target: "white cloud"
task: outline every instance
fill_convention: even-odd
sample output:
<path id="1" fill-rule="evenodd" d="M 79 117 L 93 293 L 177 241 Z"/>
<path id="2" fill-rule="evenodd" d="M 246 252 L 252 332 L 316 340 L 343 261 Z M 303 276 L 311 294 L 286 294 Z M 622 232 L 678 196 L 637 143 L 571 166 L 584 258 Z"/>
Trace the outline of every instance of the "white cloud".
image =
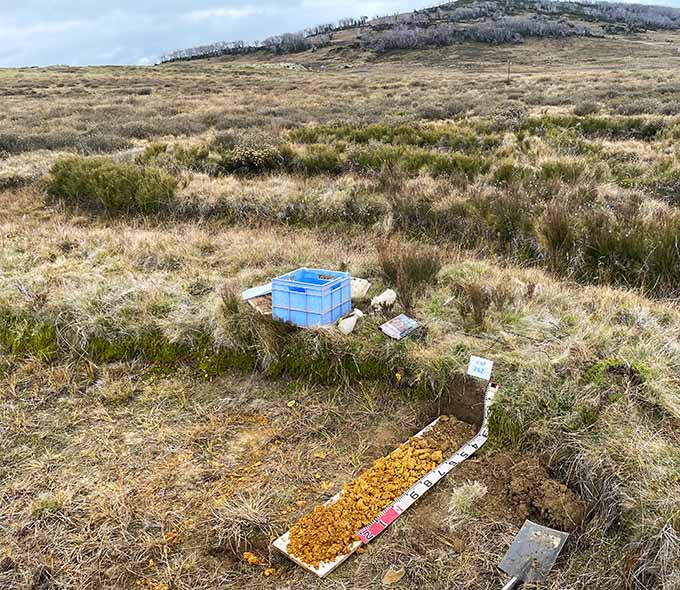
<path id="1" fill-rule="evenodd" d="M 184 14 L 183 16 L 186 20 L 195 21 L 209 20 L 216 18 L 220 18 L 237 19 L 244 18 L 258 14 L 258 10 L 253 6 L 246 6 L 241 8 L 211 8 L 192 11 Z"/>
<path id="2" fill-rule="evenodd" d="M 0 24 L 5 42 L 15 39 L 20 40 L 29 36 L 49 35 L 67 33 L 85 27 L 88 21 L 78 20 L 63 20 L 65 21 L 45 22 L 38 22 L 24 26 L 14 23 L 4 22 Z"/>

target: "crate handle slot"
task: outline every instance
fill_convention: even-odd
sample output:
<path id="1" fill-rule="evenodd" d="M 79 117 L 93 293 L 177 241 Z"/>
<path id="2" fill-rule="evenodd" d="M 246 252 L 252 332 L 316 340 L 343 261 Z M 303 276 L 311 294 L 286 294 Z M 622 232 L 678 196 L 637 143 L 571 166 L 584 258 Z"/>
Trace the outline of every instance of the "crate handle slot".
<path id="1" fill-rule="evenodd" d="M 290 291 L 298 293 L 306 293 L 306 289 L 302 287 L 291 286 L 289 289 Z"/>

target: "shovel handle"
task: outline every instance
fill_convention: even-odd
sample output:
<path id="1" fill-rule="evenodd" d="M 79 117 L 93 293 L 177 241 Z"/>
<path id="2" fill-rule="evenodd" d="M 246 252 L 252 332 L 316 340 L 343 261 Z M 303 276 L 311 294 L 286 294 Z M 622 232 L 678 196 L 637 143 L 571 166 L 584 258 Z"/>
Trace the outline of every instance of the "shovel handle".
<path id="1" fill-rule="evenodd" d="M 502 589 L 503 590 L 512 590 L 520 583 L 520 579 L 517 577 L 513 577 L 506 583 Z"/>

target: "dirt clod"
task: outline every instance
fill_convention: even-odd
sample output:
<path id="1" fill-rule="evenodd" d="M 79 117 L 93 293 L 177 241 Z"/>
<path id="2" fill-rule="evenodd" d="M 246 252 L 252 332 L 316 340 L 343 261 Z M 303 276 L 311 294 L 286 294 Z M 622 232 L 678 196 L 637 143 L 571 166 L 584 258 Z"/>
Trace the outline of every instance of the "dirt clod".
<path id="1" fill-rule="evenodd" d="M 564 485 L 554 480 L 547 480 L 542 482 L 539 488 L 532 496 L 532 501 L 535 507 L 539 508 L 544 519 L 562 530 L 570 531 L 583 521 L 585 513 L 585 507 L 575 494 Z"/>
<path id="2" fill-rule="evenodd" d="M 258 557 L 258 556 L 251 552 L 247 551 L 243 553 L 243 559 L 248 563 L 252 565 L 260 565 L 264 563 L 263 560 Z"/>

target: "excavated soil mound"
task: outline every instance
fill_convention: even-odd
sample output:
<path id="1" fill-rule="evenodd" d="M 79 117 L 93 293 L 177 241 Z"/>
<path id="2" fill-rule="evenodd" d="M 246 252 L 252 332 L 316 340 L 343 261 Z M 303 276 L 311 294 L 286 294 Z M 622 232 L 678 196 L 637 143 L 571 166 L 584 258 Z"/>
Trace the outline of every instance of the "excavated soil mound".
<path id="1" fill-rule="evenodd" d="M 586 507 L 582 500 L 564 485 L 550 477 L 546 470 L 536 458 L 526 458 L 514 453 L 506 453 L 474 460 L 461 464 L 455 472 L 456 481 L 474 480 L 483 483 L 488 491 L 477 505 L 479 512 L 489 518 L 510 522 L 519 526 L 528 518 L 548 526 L 569 532 L 573 532 L 580 527 L 585 517 Z"/>
<path id="2" fill-rule="evenodd" d="M 329 562 L 335 560 L 338 556 L 348 552 L 351 544 L 358 539 L 357 532 L 372 521 L 407 489 L 451 454 L 473 435 L 473 427 L 445 415 L 424 438 L 412 438 L 387 456 L 376 460 L 370 468 L 354 480 L 346 484 L 338 501 L 327 506 L 318 506 L 309 514 L 300 519 L 292 529 L 288 551 L 306 563 L 318 568 L 321 561 Z"/>

